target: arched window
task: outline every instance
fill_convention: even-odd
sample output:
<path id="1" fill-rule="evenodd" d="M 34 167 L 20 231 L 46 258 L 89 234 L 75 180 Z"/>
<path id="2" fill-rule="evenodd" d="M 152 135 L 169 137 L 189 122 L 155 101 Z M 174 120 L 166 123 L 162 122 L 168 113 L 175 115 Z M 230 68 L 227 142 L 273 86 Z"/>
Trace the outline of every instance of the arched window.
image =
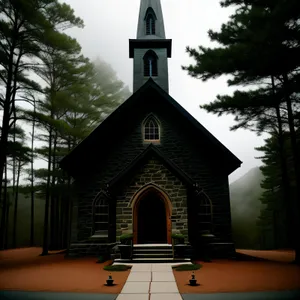
<path id="1" fill-rule="evenodd" d="M 149 117 L 144 124 L 144 140 L 147 141 L 159 141 L 160 139 L 160 129 L 158 124 L 156 120 L 153 117 Z"/>
<path id="2" fill-rule="evenodd" d="M 102 191 L 100 191 L 100 192 L 96 197 L 93 204 L 93 222 L 94 234 L 104 233 L 108 234 L 109 216 L 109 208 L 107 195 Z"/>
<path id="3" fill-rule="evenodd" d="M 197 213 L 199 228 L 201 232 L 211 232 L 212 230 L 212 205 L 211 201 L 207 195 L 203 191 L 198 194 L 197 198 L 198 206 L 198 211 Z"/>
<path id="4" fill-rule="evenodd" d="M 158 71 L 157 62 L 158 58 L 154 51 L 150 50 L 145 54 L 144 58 L 144 76 L 148 77 L 157 76 L 158 76 Z"/>
<path id="5" fill-rule="evenodd" d="M 146 18 L 146 35 L 155 35 L 155 17 L 152 11 L 151 11 L 147 13 Z"/>

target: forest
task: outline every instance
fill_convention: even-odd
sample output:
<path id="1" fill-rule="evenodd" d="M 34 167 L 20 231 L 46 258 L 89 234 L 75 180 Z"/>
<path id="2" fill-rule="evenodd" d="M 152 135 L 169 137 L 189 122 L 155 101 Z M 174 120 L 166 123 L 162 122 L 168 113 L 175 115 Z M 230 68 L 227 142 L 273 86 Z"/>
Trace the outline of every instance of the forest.
<path id="1" fill-rule="evenodd" d="M 55 0 L 0 0 L 0 92 L 0 105 L 2 116 L 0 150 L 0 197 L 1 204 L 0 249 L 13 248 L 17 247 L 17 238 L 24 247 L 24 235 L 17 237 L 17 228 L 27 227 L 28 233 L 27 246 L 41 245 L 42 234 L 43 255 L 47 255 L 49 249 L 65 249 L 68 243 L 71 200 L 70 196 L 72 179 L 59 168 L 59 160 L 82 140 L 121 103 L 130 96 L 130 91 L 118 78 L 111 66 L 100 59 L 92 61 L 83 55 L 80 44 L 65 32 L 74 27 L 83 28 L 85 22 L 74 15 L 73 9 L 68 5 Z M 30 211 L 18 217 L 18 205 L 25 206 L 20 201 L 30 203 Z M 36 161 L 44 162 L 44 168 L 36 168 Z"/>
<path id="2" fill-rule="evenodd" d="M 28 232 L 28 241 L 21 242 L 22 246 L 43 245 L 42 255 L 47 255 L 49 250 L 66 249 L 69 240 L 72 199 L 72 179 L 59 168 L 59 161 L 81 141 L 130 95 L 129 90 L 109 65 L 100 59 L 93 61 L 83 55 L 80 44 L 66 32 L 71 28 L 84 28 L 84 21 L 77 17 L 70 6 L 57 0 L 0 0 L 0 114 L 1 118 L 0 155 L 0 250 L 19 246 L 17 231 L 24 226 Z M 257 236 L 250 247 L 267 248 L 294 248 L 296 252 L 296 262 L 300 263 L 300 204 L 300 134 L 300 108 L 299 104 L 300 74 L 300 0 L 224 0 L 219 3 L 223 8 L 234 7 L 235 12 L 219 31 L 209 30 L 208 34 L 215 47 L 209 48 L 200 45 L 197 49 L 187 47 L 187 53 L 195 63 L 181 68 L 190 76 L 205 81 L 224 76 L 228 77 L 228 86 L 237 87 L 233 95 L 218 95 L 214 101 L 199 108 L 221 117 L 227 114 L 234 116 L 236 123 L 230 130 L 247 129 L 259 134 L 268 133 L 263 147 L 258 148 L 262 162 L 261 193 L 253 198 L 259 211 L 255 221 Z M 29 211 L 21 217 L 19 209 L 26 201 Z M 45 167 L 37 168 L 36 161 L 42 161 Z M 233 222 L 234 228 L 241 227 Z M 266 241 L 271 238 L 272 244 Z"/>

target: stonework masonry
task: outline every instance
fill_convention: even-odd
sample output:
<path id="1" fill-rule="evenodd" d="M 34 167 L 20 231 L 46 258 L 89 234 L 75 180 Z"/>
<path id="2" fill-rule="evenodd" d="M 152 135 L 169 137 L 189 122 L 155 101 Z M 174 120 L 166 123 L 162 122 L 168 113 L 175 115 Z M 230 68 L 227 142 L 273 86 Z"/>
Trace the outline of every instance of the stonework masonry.
<path id="1" fill-rule="evenodd" d="M 182 233 L 187 240 L 188 236 L 188 227 L 187 204 L 187 190 L 184 184 L 165 167 L 161 162 L 154 158 L 151 158 L 135 175 L 129 183 L 122 189 L 120 194 L 117 198 L 116 211 L 116 230 L 117 240 L 119 240 L 120 235 L 124 233 L 132 232 L 133 224 L 133 209 L 131 206 L 131 202 L 132 198 L 137 191 L 144 186 L 150 183 L 157 185 L 160 188 L 168 195 L 172 205 L 172 213 L 171 217 L 172 225 L 172 233 Z"/>
<path id="2" fill-rule="evenodd" d="M 184 130 L 183 126 L 173 121 L 178 119 L 170 112 L 166 113 L 162 113 L 157 110 L 163 109 L 163 104 L 150 111 L 138 116 L 135 127 L 129 133 L 122 135 L 115 146 L 106 155 L 102 154 L 98 160 L 93 161 L 94 170 L 89 169 L 82 171 L 83 176 L 78 178 L 74 183 L 76 187 L 76 195 L 73 199 L 72 234 L 72 242 L 86 240 L 93 234 L 92 229 L 92 204 L 95 197 L 108 181 L 118 174 L 126 166 L 139 154 L 148 146 L 143 144 L 143 140 L 141 128 L 143 120 L 147 117 L 149 113 L 153 113 L 159 120 L 161 124 L 161 144 L 158 146 L 165 155 L 174 162 L 196 182 L 202 187 L 213 202 L 214 212 L 213 216 L 214 220 L 214 232 L 219 236 L 223 237 L 224 241 L 231 240 L 231 228 L 228 179 L 226 175 L 218 173 L 217 160 L 212 160 L 208 152 L 212 152 L 210 146 L 206 144 L 205 139 L 201 140 L 201 148 L 194 145 L 189 129 Z M 137 185 L 135 189 L 128 190 L 126 197 L 132 197 L 135 192 L 145 184 L 151 180 Z M 130 223 L 132 227 L 132 216 L 131 221 L 122 223 L 124 227 L 130 231 Z M 160 183 L 156 183 L 171 194 L 169 195 L 172 201 L 171 192 L 173 188 L 163 188 Z M 127 203 L 119 204 L 127 208 L 128 213 L 132 208 L 128 207 L 129 199 Z M 119 194 L 119 201 L 125 201 L 125 195 Z M 132 185 L 139 181 L 133 178 Z M 118 229 L 118 236 L 124 230 Z M 160 99 L 154 99 L 154 106 L 155 102 Z M 125 223 L 129 226 L 125 227 Z"/>

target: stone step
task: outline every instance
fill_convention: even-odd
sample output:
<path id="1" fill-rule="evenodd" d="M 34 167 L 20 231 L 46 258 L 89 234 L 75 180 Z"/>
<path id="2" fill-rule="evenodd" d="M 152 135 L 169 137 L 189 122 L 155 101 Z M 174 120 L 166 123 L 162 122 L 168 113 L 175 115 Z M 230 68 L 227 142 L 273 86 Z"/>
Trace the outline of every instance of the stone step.
<path id="1" fill-rule="evenodd" d="M 167 253 L 172 253 L 172 249 L 153 249 L 151 248 L 147 249 L 141 248 L 143 249 L 138 249 L 134 248 L 133 251 L 135 253 L 154 253 L 158 252 Z"/>
<path id="2" fill-rule="evenodd" d="M 158 253 L 146 253 L 144 254 L 135 254 L 134 253 L 133 258 L 173 258 L 173 257 L 172 253 L 168 254 Z"/>
<path id="3" fill-rule="evenodd" d="M 182 259 L 164 258 L 134 258 L 132 259 L 115 259 L 114 262 L 117 263 L 125 263 L 123 264 L 130 263 L 181 263 L 183 262 L 188 263 L 192 261 L 189 259 Z"/>
<path id="4" fill-rule="evenodd" d="M 154 250 L 154 249 L 166 251 L 164 250 L 172 250 L 172 245 L 134 245 L 133 248 L 135 250 Z"/>

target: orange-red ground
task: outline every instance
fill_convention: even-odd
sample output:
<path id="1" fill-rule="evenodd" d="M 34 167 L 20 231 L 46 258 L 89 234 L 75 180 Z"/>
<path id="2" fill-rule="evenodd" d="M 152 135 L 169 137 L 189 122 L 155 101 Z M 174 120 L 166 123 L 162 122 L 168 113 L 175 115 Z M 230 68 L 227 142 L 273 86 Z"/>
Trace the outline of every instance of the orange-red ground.
<path id="1" fill-rule="evenodd" d="M 191 275 L 191 271 L 174 271 L 174 273 L 180 293 L 210 293 L 233 292 L 268 291 L 275 291 L 300 289 L 300 267 L 289 263 L 294 260 L 294 251 L 264 251 L 238 250 L 238 252 L 267 259 L 270 261 L 244 261 L 214 260 L 209 263 L 198 262 L 204 266 L 199 270 L 195 271 L 196 278 L 201 285 L 194 287 L 189 286 L 188 281 Z"/>
<path id="2" fill-rule="evenodd" d="M 41 248 L 26 248 L 19 249 L 0 251 L 0 290 L 44 291 L 67 292 L 99 293 L 108 294 L 119 294 L 126 281 L 130 271 L 118 272 L 113 272 L 112 275 L 116 285 L 111 287 L 104 286 L 110 272 L 103 270 L 104 265 L 110 263 L 100 264 L 96 263 L 96 258 L 65 259 L 63 254 L 54 254 L 47 256 L 38 256 L 42 252 Z"/>
<path id="3" fill-rule="evenodd" d="M 65 259 L 63 254 L 56 254 L 40 257 L 41 248 L 25 248 L 12 250 L 0 251 L 0 290 L 46 291 L 67 292 L 100 293 L 106 293 L 119 294 L 129 274 L 129 271 L 121 272 L 113 272 L 112 275 L 117 285 L 110 287 L 105 286 L 105 281 L 110 273 L 102 269 L 105 264 L 97 264 L 95 258 Z M 240 261 L 214 260 L 210 263 L 203 263 L 203 268 L 195 272 L 197 280 L 202 285 L 195 287 L 191 287 L 187 285 L 191 272 L 187 271 L 180 272 L 174 271 L 175 276 L 180 293 L 203 293 L 226 292 L 269 291 L 296 289 L 300 289 L 300 267 L 287 262 L 294 260 L 294 253 L 290 251 L 263 251 L 241 250 L 241 252 L 266 258 L 274 261 Z"/>
<path id="4" fill-rule="evenodd" d="M 295 258 L 295 251 L 291 250 L 253 250 L 237 249 L 236 251 L 240 253 L 252 256 L 266 259 L 274 261 L 285 262 L 292 262 Z"/>

